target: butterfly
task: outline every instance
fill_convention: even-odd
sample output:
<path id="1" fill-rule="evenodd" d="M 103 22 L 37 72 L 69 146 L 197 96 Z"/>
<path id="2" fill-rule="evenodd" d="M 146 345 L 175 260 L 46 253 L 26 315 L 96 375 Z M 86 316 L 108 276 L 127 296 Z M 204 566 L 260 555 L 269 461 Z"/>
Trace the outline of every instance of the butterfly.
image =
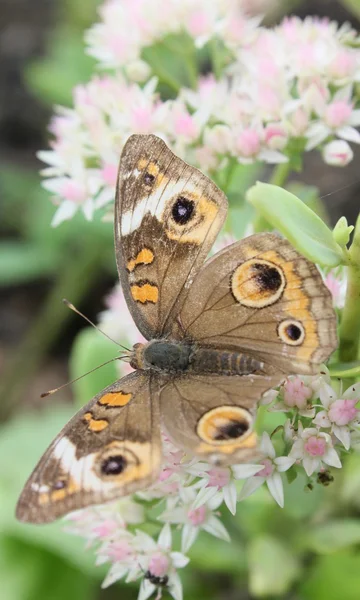
<path id="1" fill-rule="evenodd" d="M 288 374 L 312 374 L 336 347 L 336 322 L 331 297 L 316 267 L 301 255 L 284 239 L 272 233 L 256 234 L 234 243 L 207 259 L 210 250 L 226 218 L 228 205 L 226 197 L 208 177 L 176 156 L 161 139 L 153 135 L 132 135 L 125 144 L 120 161 L 115 206 L 115 251 L 120 281 L 131 315 L 147 343 L 134 345 L 129 358 L 134 371 L 101 391 L 69 421 L 44 454 L 26 484 L 17 505 L 17 518 L 25 522 L 46 523 L 84 506 L 103 503 L 145 488 L 158 478 L 162 462 L 161 425 L 176 446 L 215 465 L 226 465 L 249 461 L 258 455 L 254 425 L 258 403 L 265 391 L 280 384 Z"/>

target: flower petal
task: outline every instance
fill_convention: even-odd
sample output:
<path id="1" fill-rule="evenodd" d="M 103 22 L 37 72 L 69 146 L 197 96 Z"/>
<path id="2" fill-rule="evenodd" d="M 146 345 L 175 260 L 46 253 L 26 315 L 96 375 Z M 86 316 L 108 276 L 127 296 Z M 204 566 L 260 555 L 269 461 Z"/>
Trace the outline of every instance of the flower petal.
<path id="1" fill-rule="evenodd" d="M 195 541 L 197 537 L 199 532 L 199 528 L 191 525 L 189 524 L 185 524 L 182 531 L 181 544 L 181 551 L 184 553 L 188 552 L 188 551 Z"/>
<path id="2" fill-rule="evenodd" d="M 203 529 L 209 533 L 217 537 L 226 541 L 230 541 L 230 536 L 222 522 L 218 518 L 213 515 L 211 515 L 208 519 L 203 525 Z"/>
<path id="3" fill-rule="evenodd" d="M 255 464 L 241 464 L 237 465 L 232 465 L 231 469 L 236 479 L 246 479 L 253 476 L 257 473 L 263 469 L 263 465 Z"/>
<path id="4" fill-rule="evenodd" d="M 270 493 L 278 504 L 282 509 L 284 505 L 284 496 L 282 479 L 280 474 L 275 471 L 271 476 L 267 478 L 266 482 Z"/>
<path id="5" fill-rule="evenodd" d="M 240 501 L 248 497 L 253 493 L 264 483 L 265 479 L 264 477 L 258 476 L 257 477 L 253 477 L 247 480 L 242 488 L 238 498 L 239 502 Z"/>
<path id="6" fill-rule="evenodd" d="M 277 471 L 282 472 L 286 471 L 294 464 L 296 460 L 294 457 L 286 456 L 282 456 L 274 459 L 274 461 L 277 467 Z"/>
<path id="7" fill-rule="evenodd" d="M 223 491 L 222 489 L 224 501 L 226 505 L 230 512 L 234 515 L 236 514 L 237 494 L 236 486 L 235 486 L 234 482 L 230 482 L 228 485 L 224 486 Z"/>

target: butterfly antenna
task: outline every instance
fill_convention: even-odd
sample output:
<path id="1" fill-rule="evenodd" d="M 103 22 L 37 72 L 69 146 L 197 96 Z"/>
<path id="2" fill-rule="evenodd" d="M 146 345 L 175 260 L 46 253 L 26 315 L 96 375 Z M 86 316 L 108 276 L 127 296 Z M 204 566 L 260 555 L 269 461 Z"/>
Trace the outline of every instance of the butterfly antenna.
<path id="1" fill-rule="evenodd" d="M 130 352 L 130 349 L 121 344 L 117 342 L 107 334 L 103 331 L 96 325 L 87 317 L 82 313 L 71 303 L 66 299 L 62 299 L 63 303 L 69 308 L 77 314 L 86 320 L 89 324 L 115 344 L 127 351 Z"/>
<path id="2" fill-rule="evenodd" d="M 65 387 L 72 384 L 86 376 L 102 367 L 115 361 L 123 359 L 123 357 L 121 356 L 117 356 L 101 364 L 80 376 L 58 387 L 43 393 L 39 396 L 42 398 L 46 397 L 55 393 Z"/>

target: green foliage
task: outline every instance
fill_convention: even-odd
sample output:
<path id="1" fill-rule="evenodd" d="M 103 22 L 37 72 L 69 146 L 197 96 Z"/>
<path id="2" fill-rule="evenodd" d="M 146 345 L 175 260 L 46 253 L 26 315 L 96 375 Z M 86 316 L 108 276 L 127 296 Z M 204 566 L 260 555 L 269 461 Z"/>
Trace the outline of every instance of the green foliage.
<path id="1" fill-rule="evenodd" d="M 309 573 L 300 586 L 300 592 L 303 599 L 310 600 L 339 600 L 339 598 L 346 600 L 358 600 L 359 596 L 360 582 L 360 553 L 347 550 L 327 556 L 322 556 L 313 562 Z"/>
<path id="2" fill-rule="evenodd" d="M 339 219 L 334 228 L 333 235 L 336 242 L 342 247 L 346 247 L 349 242 L 351 233 L 354 229 L 354 226 L 348 226 L 347 220 L 344 216 Z"/>
<path id="3" fill-rule="evenodd" d="M 315 552 L 322 554 L 326 554 L 335 552 L 356 544 L 360 544 L 360 521 L 356 519 L 345 518 L 326 522 L 327 523 L 314 527 L 309 533 L 307 537 L 307 547 Z"/>
<path id="4" fill-rule="evenodd" d="M 293 554 L 289 546 L 273 537 L 264 535 L 256 537 L 249 545 L 248 553 L 249 561 L 249 584 L 250 592 L 257 598 L 265 597 L 271 595 L 281 595 L 286 593 L 300 573 L 300 566 L 298 560 Z"/>
<path id="5" fill-rule="evenodd" d="M 121 349 L 94 329 L 89 327 L 82 330 L 78 335 L 72 348 L 70 367 L 71 379 L 74 379 L 82 375 L 117 356 Z M 119 378 L 117 367 L 115 361 L 97 370 L 76 382 L 74 386 L 76 401 L 79 406 L 83 405 L 91 399 L 94 395 Z"/>
<path id="6" fill-rule="evenodd" d="M 56 103 L 63 105 L 70 106 L 72 102 L 72 88 L 89 80 L 94 70 L 95 60 L 84 53 L 84 45 L 78 31 L 64 24 L 51 35 L 51 44 L 47 57 L 30 63 L 25 72 L 26 82 L 28 86 L 34 94 L 50 105 Z"/>
<path id="7" fill-rule="evenodd" d="M 269 184 L 259 182 L 247 191 L 247 199 L 272 226 L 277 229 L 305 256 L 310 260 L 324 266 L 335 267 L 343 262 L 343 256 L 341 248 L 335 241 L 331 231 L 321 219 L 297 197 L 282 188 Z"/>
<path id="8" fill-rule="evenodd" d="M 70 105 L 72 101 L 72 91 L 73 87 L 88 80 L 94 71 L 95 60 L 84 52 L 83 31 L 96 20 L 96 9 L 100 0 L 62 0 L 55 28 L 48 39 L 46 55 L 29 63 L 24 73 L 26 82 L 31 92 L 43 102 L 50 104 L 57 104 Z"/>

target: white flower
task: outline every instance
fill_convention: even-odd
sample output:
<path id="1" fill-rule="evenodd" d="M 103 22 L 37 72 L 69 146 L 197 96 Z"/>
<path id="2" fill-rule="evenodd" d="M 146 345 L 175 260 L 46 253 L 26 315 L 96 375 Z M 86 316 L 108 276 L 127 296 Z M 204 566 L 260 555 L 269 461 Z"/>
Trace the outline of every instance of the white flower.
<path id="1" fill-rule="evenodd" d="M 319 412 L 313 420 L 314 424 L 322 428 L 331 428 L 331 431 L 344 446 L 348 450 L 351 444 L 351 430 L 359 425 L 360 410 L 356 409 L 356 405 L 360 399 L 360 384 L 355 384 L 343 393 L 338 398 L 334 389 L 329 385 L 324 385 L 320 392 L 320 399 L 324 409 Z"/>
<path id="2" fill-rule="evenodd" d="M 193 508 L 193 503 L 195 494 L 195 490 L 193 490 L 188 498 L 188 502 L 168 509 L 161 514 L 160 519 L 175 524 L 183 524 L 181 548 L 183 553 L 187 552 L 195 541 L 201 529 L 220 539 L 230 541 L 229 534 L 219 518 L 213 512 L 219 507 L 222 502 L 222 498 L 213 496 L 206 504 L 203 504 L 197 508 Z"/>
<path id="3" fill-rule="evenodd" d="M 323 151 L 323 155 L 324 161 L 328 164 L 332 166 L 346 166 L 353 158 L 353 152 L 349 144 L 344 140 L 333 140 L 324 146 Z"/>
<path id="4" fill-rule="evenodd" d="M 261 439 L 260 445 L 260 449 L 265 457 L 261 462 L 263 469 L 247 480 L 242 489 L 239 496 L 239 501 L 248 497 L 266 481 L 269 491 L 277 503 L 282 507 L 284 506 L 284 496 L 282 479 L 280 473 L 288 470 L 295 463 L 295 458 L 287 456 L 276 457 L 275 450 L 268 433 L 264 432 Z"/>
<path id="5" fill-rule="evenodd" d="M 198 491 L 197 495 L 192 505 L 193 509 L 198 509 L 204 504 L 215 499 L 220 503 L 224 502 L 227 507 L 232 514 L 236 514 L 237 494 L 236 480 L 245 479 L 254 475 L 258 472 L 262 470 L 263 466 L 258 464 L 247 464 L 235 465 L 227 467 L 215 467 L 206 463 L 200 462 L 195 462 L 195 464 L 187 469 L 188 472 L 200 478 L 192 487 Z"/>
<path id="6" fill-rule="evenodd" d="M 360 143 L 360 133 L 354 128 L 360 125 L 360 110 L 354 110 L 351 99 L 352 97 L 352 89 L 350 85 L 345 88 L 342 88 L 335 93 L 334 96 L 327 101 L 319 91 L 316 104 L 314 107 L 319 119 L 314 120 L 307 130 L 306 135 L 308 139 L 306 149 L 309 150 L 319 145 L 331 135 L 336 135 L 344 140 L 356 143 Z M 326 154 L 329 155 L 329 147 Z M 348 149 L 346 153 L 349 158 Z"/>
<path id="7" fill-rule="evenodd" d="M 292 447 L 289 456 L 297 461 L 301 461 L 308 476 L 320 469 L 323 463 L 337 468 L 341 468 L 341 463 L 338 455 L 332 444 L 331 437 L 329 434 L 322 432 L 315 428 L 308 428 L 304 429 L 301 423 L 299 423 L 297 438 Z"/>
<path id="8" fill-rule="evenodd" d="M 139 550 L 140 571 L 148 571 L 153 575 L 157 577 L 168 577 L 167 589 L 171 596 L 176 600 L 182 600 L 182 588 L 181 581 L 177 573 L 177 569 L 185 567 L 188 564 L 189 560 L 185 555 L 179 552 L 171 550 L 172 544 L 172 538 L 170 524 L 165 524 L 156 542 L 149 536 L 142 532 L 137 532 L 136 537 L 136 544 Z M 143 578 L 139 593 L 138 600 L 145 600 L 151 596 L 155 591 L 160 591 L 149 579 Z M 139 571 L 139 566 L 137 571 L 133 571 L 133 579 L 137 578 Z"/>

